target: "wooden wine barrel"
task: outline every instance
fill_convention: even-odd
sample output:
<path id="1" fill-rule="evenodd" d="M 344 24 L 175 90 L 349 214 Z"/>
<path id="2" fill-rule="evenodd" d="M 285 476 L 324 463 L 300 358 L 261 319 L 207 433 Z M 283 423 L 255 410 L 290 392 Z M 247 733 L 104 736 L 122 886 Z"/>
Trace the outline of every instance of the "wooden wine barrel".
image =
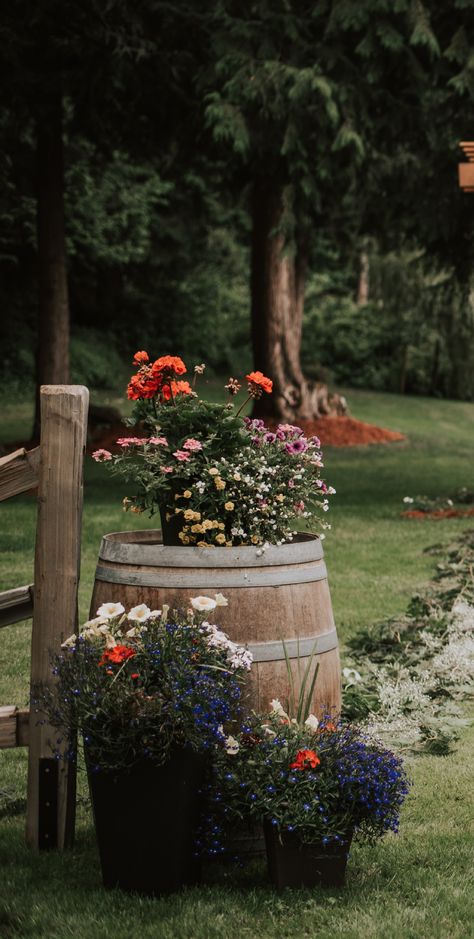
<path id="1" fill-rule="evenodd" d="M 101 544 L 91 607 L 92 616 L 105 601 L 121 602 L 127 610 L 140 603 L 159 610 L 165 602 L 172 608 L 189 608 L 191 596 L 213 596 L 222 592 L 229 602 L 227 607 L 217 607 L 207 618 L 223 628 L 233 641 L 246 645 L 252 652 L 254 660 L 249 681 L 250 705 L 257 710 L 268 711 L 271 699 L 287 701 L 289 687 L 286 654 L 289 658 L 296 686 L 300 684 L 309 658 L 313 656 L 311 668 L 318 662 L 319 669 L 314 696 L 313 713 L 329 712 L 335 715 L 340 711 L 341 701 L 340 665 L 337 634 L 334 622 L 321 541 L 316 535 L 299 534 L 292 543 L 264 548 L 250 546 L 226 548 L 180 547 L 163 546 L 160 531 L 114 532 L 104 536 Z"/>

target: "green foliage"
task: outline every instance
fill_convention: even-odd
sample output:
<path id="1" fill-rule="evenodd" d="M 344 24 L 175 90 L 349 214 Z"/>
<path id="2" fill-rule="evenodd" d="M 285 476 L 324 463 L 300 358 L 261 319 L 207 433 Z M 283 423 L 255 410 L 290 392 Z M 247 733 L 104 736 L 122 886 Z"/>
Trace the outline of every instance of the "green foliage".
<path id="1" fill-rule="evenodd" d="M 374 248 L 368 253 L 369 269 L 369 302 L 361 305 L 350 296 L 355 277 L 342 279 L 333 273 L 314 275 L 308 287 L 301 359 L 309 372 L 328 371 L 337 383 L 358 387 L 470 399 L 474 397 L 474 360 L 473 356 L 474 310 L 466 289 L 462 289 L 453 269 L 440 267 L 420 249 L 395 251 L 382 254 Z"/>
<path id="2" fill-rule="evenodd" d="M 83 384 L 92 389 L 108 389 L 115 386 L 117 374 L 121 374 L 123 370 L 123 362 L 116 348 L 114 337 L 92 329 L 75 329 L 71 342 L 71 378 L 74 383 Z"/>
<path id="3" fill-rule="evenodd" d="M 153 234 L 159 226 L 158 209 L 165 204 L 173 185 L 162 180 L 153 164 L 138 163 L 125 152 L 114 151 L 107 162 L 101 160 L 96 147 L 86 140 L 81 140 L 74 143 L 74 153 L 66 178 L 66 211 L 69 257 L 80 254 L 83 260 L 96 265 L 133 265 L 149 259 L 153 244 Z"/>

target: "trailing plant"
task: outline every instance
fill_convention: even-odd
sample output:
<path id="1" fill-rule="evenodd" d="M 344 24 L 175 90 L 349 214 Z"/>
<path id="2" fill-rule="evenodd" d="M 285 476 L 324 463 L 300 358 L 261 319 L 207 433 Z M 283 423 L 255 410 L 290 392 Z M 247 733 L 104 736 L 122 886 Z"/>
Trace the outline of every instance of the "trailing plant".
<path id="1" fill-rule="evenodd" d="M 278 701 L 273 701 L 273 711 L 267 716 L 254 714 L 237 736 L 216 754 L 207 823 L 212 836 L 209 853 L 213 856 L 224 853 L 226 832 L 239 822 L 268 820 L 281 832 L 295 832 L 303 842 L 319 842 L 325 845 L 349 842 L 353 833 L 372 842 L 390 830 L 398 831 L 399 812 L 408 790 L 408 780 L 400 759 L 380 744 L 369 739 L 357 727 L 333 723 L 330 719 L 319 722 L 312 714 L 303 725 L 289 719 Z"/>
<path id="2" fill-rule="evenodd" d="M 83 734 L 88 764 L 94 772 L 130 766 L 144 757 L 157 764 L 165 762 L 174 747 L 188 746 L 195 750 L 210 750 L 225 740 L 223 726 L 229 726 L 240 710 L 241 680 L 251 664 L 252 656 L 246 649 L 231 642 L 223 632 L 206 620 L 206 614 L 226 602 L 221 594 L 215 598 L 193 597 L 188 611 L 151 610 L 142 603 L 126 613 L 121 603 L 104 603 L 97 612 L 97 617 L 85 624 L 78 635 L 73 635 L 64 643 L 61 654 L 55 657 L 52 668 L 56 681 L 53 687 L 34 699 L 33 704 L 38 713 L 44 712 L 69 743 L 66 758 L 76 759 L 75 741 L 78 731 Z"/>

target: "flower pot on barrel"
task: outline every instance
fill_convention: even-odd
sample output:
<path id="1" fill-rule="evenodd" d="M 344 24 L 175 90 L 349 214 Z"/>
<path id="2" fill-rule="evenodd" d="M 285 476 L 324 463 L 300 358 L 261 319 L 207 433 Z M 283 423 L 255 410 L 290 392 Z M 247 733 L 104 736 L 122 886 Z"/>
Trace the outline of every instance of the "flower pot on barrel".
<path id="1" fill-rule="evenodd" d="M 233 643 L 199 611 L 199 602 L 183 615 L 166 607 L 160 612 L 140 605 L 126 611 L 121 603 L 107 602 L 100 606 L 97 616 L 67 640 L 53 667 L 58 684 L 44 705 L 52 724 L 71 740 L 82 733 L 104 887 L 116 887 L 150 896 L 170 893 L 197 882 L 201 871 L 196 846 L 203 805 L 202 793 L 209 773 L 209 755 L 225 743 L 224 726 L 239 714 L 242 674 L 251 666 L 248 652 Z"/>
<path id="2" fill-rule="evenodd" d="M 159 609 L 165 601 L 186 610 L 191 596 L 197 593 L 210 597 L 224 593 L 230 605 L 218 609 L 219 622 L 235 642 L 248 644 L 255 662 L 249 681 L 250 705 L 264 710 L 275 695 L 286 697 L 290 670 L 296 695 L 308 663 L 319 668 L 312 709 L 337 715 L 341 701 L 339 652 L 321 540 L 316 534 L 296 534 L 296 521 L 328 527 L 324 520 L 331 490 L 322 479 L 320 441 L 295 425 L 281 424 L 272 431 L 261 421 L 240 417 L 243 405 L 235 414 L 233 403 L 214 404 L 201 400 L 183 377 L 187 367 L 178 356 L 163 356 L 152 363 L 145 351 L 135 354 L 136 373 L 131 379 L 127 394 L 136 402 L 134 415 L 142 435 L 118 438 L 116 455 L 104 450 L 95 452 L 95 458 L 108 464 L 134 486 L 135 493 L 124 500 L 125 508 L 137 513 L 161 511 L 163 536 L 159 530 L 111 533 L 102 539 L 90 614 L 106 600 L 117 599 L 127 606 L 143 603 Z M 247 374 L 249 399 L 271 392 L 273 383 L 258 371 Z M 232 398 L 241 386 L 232 377 L 226 386 Z M 195 366 L 195 380 L 205 367 Z"/>

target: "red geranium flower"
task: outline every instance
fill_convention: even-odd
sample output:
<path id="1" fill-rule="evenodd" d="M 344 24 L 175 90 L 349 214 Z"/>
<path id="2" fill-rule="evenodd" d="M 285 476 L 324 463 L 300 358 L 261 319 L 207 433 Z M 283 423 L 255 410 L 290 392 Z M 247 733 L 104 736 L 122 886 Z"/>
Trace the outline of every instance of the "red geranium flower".
<path id="1" fill-rule="evenodd" d="M 173 397 L 175 397 L 180 394 L 192 394 L 193 390 L 188 382 L 183 380 L 177 381 L 172 381 L 168 384 L 164 384 L 162 390 L 163 399 L 170 400 L 172 391 Z"/>
<path id="2" fill-rule="evenodd" d="M 141 365 L 149 361 L 149 356 L 147 352 L 142 350 L 143 351 L 137 351 L 134 356 L 133 361 L 133 365 Z"/>
<path id="3" fill-rule="evenodd" d="M 105 650 L 98 664 L 101 666 L 107 663 L 121 664 L 136 655 L 136 651 L 126 645 L 117 644 L 115 647 Z"/>
<path id="4" fill-rule="evenodd" d="M 272 380 L 263 375 L 263 373 L 259 371 L 248 373 L 245 377 L 251 386 L 256 386 L 263 391 L 270 393 L 272 392 L 273 384 Z"/>
<path id="5" fill-rule="evenodd" d="M 154 397 L 160 387 L 161 382 L 159 376 L 153 376 L 150 369 L 143 369 L 131 378 L 127 390 L 127 397 L 132 400 L 147 399 Z"/>
<path id="6" fill-rule="evenodd" d="M 153 363 L 152 368 L 154 374 L 160 373 L 166 371 L 179 375 L 185 374 L 187 370 L 185 365 L 181 358 L 177 356 L 172 356 L 166 355 L 159 358 Z"/>
<path id="7" fill-rule="evenodd" d="M 303 770 L 309 768 L 313 769 L 321 763 L 320 759 L 314 751 L 309 749 L 305 749 L 298 751 L 294 762 L 289 765 L 291 769 Z"/>

